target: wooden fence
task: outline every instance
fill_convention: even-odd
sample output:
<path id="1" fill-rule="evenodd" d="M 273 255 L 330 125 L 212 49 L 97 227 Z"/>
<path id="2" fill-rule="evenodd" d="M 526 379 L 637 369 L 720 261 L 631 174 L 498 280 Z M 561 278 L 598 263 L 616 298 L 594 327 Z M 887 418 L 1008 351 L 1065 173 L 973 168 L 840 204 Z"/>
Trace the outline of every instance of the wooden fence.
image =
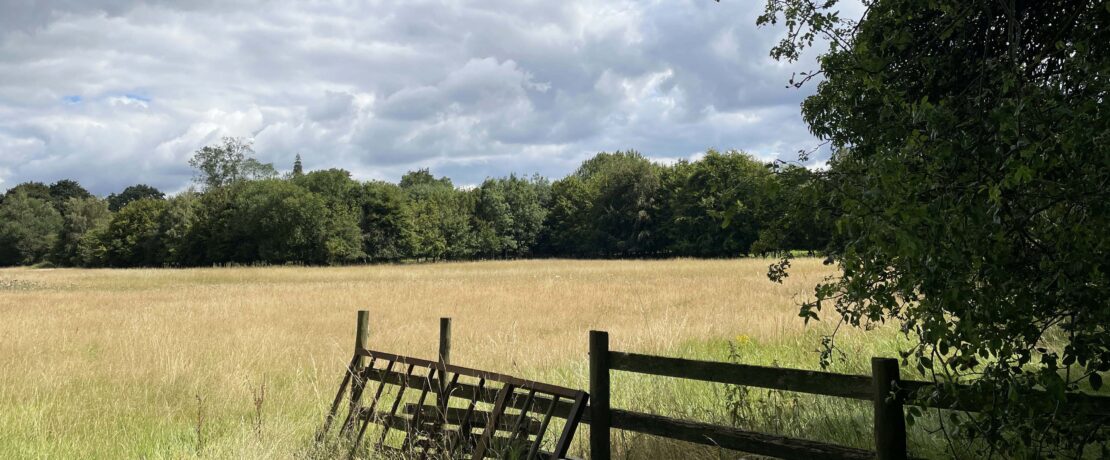
<path id="1" fill-rule="evenodd" d="M 591 402 L 585 422 L 591 424 L 589 444 L 592 460 L 610 460 L 610 428 L 618 429 L 785 459 L 873 459 L 890 460 L 907 458 L 906 428 L 903 407 L 910 395 L 929 394 L 935 383 L 900 379 L 898 360 L 887 358 L 872 358 L 872 376 L 851 375 L 814 371 L 683 359 L 610 351 L 607 332 L 591 331 L 589 338 L 589 389 Z M 610 371 L 619 371 L 871 401 L 874 407 L 875 451 L 847 447 L 834 444 L 747 431 L 734 428 L 618 409 L 610 408 Z M 1110 417 L 1110 397 L 1069 393 L 1064 411 L 1102 417 Z M 983 406 L 968 401 L 934 400 L 912 401 L 927 407 L 973 411 L 981 410 Z"/>
<path id="2" fill-rule="evenodd" d="M 611 460 L 611 429 L 624 430 L 755 454 L 786 459 L 812 460 L 827 459 L 907 459 L 906 427 L 903 406 L 909 401 L 922 406 L 975 412 L 984 409 L 983 403 L 972 401 L 918 397 L 935 393 L 935 383 L 900 379 L 898 360 L 887 358 L 872 358 L 872 376 L 694 360 L 611 351 L 607 332 L 589 331 L 589 403 L 584 412 L 570 401 L 555 399 L 549 402 L 555 413 L 581 414 L 580 422 L 590 424 L 589 452 L 591 460 Z M 625 410 L 610 408 L 611 374 L 618 371 L 870 401 L 874 408 L 874 450 L 859 449 L 828 443 L 741 430 L 736 428 Z M 1110 397 L 1072 393 L 1061 408 L 1062 412 L 1110 419 Z M 355 357 L 350 366 L 362 368 L 368 330 L 368 311 L 359 311 L 356 327 Z M 451 350 L 451 319 L 442 317 L 440 325 L 438 368 L 449 368 Z M 332 407 L 334 413 L 343 393 L 341 388 Z M 332 421 L 330 413 L 321 432 L 326 432 Z M 436 385 L 444 383 L 445 379 L 432 379 Z"/>

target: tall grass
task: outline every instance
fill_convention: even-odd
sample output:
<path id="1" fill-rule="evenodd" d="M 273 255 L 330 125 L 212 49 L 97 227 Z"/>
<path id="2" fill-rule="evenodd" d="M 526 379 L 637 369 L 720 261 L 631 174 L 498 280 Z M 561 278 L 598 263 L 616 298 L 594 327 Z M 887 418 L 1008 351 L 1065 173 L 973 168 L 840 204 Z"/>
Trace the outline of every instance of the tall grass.
<path id="1" fill-rule="evenodd" d="M 782 286 L 766 281 L 766 259 L 701 261 L 527 261 L 326 268 L 279 267 L 164 270 L 2 269 L 0 282 L 0 458 L 288 458 L 308 455 L 311 439 L 334 392 L 352 346 L 355 310 L 370 309 L 370 347 L 420 357 L 434 357 L 439 316 L 454 317 L 452 362 L 574 387 L 586 388 L 587 330 L 609 330 L 613 349 L 719 360 L 729 359 L 728 342 L 740 343 L 740 361 L 815 369 L 817 343 L 829 324 L 802 325 L 796 306 L 830 270 L 815 259 L 796 260 L 791 277 Z M 677 380 L 614 374 L 613 406 L 674 415 L 865 447 L 871 443 L 867 407 L 845 402 L 820 402 L 757 391 L 736 402 L 735 388 Z M 849 352 L 835 370 L 867 374 L 870 355 L 892 356 L 905 345 L 894 330 L 882 329 L 869 332 L 849 331 L 841 337 Z M 618 433 L 618 451 L 631 459 L 682 456 L 728 457 L 734 454 Z M 933 438 L 916 431 L 910 443 L 931 444 Z"/>

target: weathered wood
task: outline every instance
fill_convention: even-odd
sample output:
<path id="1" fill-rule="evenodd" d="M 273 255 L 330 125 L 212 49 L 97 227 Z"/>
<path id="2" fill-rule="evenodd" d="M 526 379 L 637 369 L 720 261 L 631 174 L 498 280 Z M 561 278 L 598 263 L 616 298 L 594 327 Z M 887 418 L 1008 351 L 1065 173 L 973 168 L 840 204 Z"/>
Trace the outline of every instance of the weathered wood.
<path id="1" fill-rule="evenodd" d="M 340 433 L 344 436 L 348 435 L 353 428 L 356 420 L 352 417 L 360 408 L 362 395 L 367 380 L 362 376 L 362 372 L 355 371 L 352 376 L 351 393 L 349 400 L 350 403 L 347 416 L 341 429 Z M 369 368 L 373 366 L 374 360 L 371 359 Z M 356 354 L 356 361 L 359 359 Z M 356 364 L 358 367 L 360 364 Z"/>
<path id="2" fill-rule="evenodd" d="M 616 354 L 609 352 L 609 344 L 608 333 L 603 331 L 589 331 L 589 370 L 590 412 L 591 426 L 589 439 L 591 460 L 607 460 L 611 459 L 610 418 L 610 358 Z"/>
<path id="3" fill-rule="evenodd" d="M 471 457 L 533 454 L 532 458 L 550 458 L 552 454 L 540 449 L 551 419 L 555 417 L 567 418 L 567 422 L 555 445 L 566 453 L 578 422 L 585 417 L 586 393 L 580 390 L 450 364 L 450 319 L 441 319 L 439 354 L 434 361 L 366 349 L 367 314 L 360 312 L 356 333 L 355 351 L 333 403 L 332 412 L 336 412 L 343 396 L 349 393 L 351 407 L 347 415 L 353 426 L 343 433 L 357 432 L 351 443 L 349 455 L 356 456 L 369 424 L 378 424 L 382 429 L 373 446 L 377 449 L 398 450 L 385 444 L 391 430 L 399 430 L 400 451 L 412 454 L 414 459 L 435 458 L 456 454 Z M 364 390 L 370 381 L 378 382 L 372 402 L 361 404 Z M 385 386 L 397 386 L 388 410 L 379 411 L 379 407 L 389 403 L 382 401 Z M 450 398 L 463 398 L 469 405 L 464 409 L 450 408 Z M 405 404 L 405 394 L 419 391 L 414 404 Z M 476 410 L 479 404 L 494 404 L 490 412 Z M 332 423 L 325 419 L 321 439 Z M 411 415 L 397 414 L 402 405 Z M 429 392 L 435 395 L 435 401 L 427 399 Z M 543 422 L 536 419 L 542 412 Z M 368 359 L 369 365 L 360 365 Z"/>
<path id="4" fill-rule="evenodd" d="M 877 460 L 905 460 L 907 456 L 906 428 L 902 400 L 902 396 L 895 391 L 899 386 L 900 379 L 898 360 L 889 358 L 872 358 L 872 378 L 874 385 L 874 432 Z"/>
<path id="5" fill-rule="evenodd" d="M 469 408 L 449 407 L 444 414 L 437 414 L 438 407 L 430 405 L 422 405 L 423 417 L 442 417 L 448 424 L 460 426 L 466 423 L 472 423 L 484 426 L 489 421 L 490 412 L 479 410 L 473 410 Z M 521 428 L 530 433 L 535 433 L 541 426 L 539 421 L 531 417 L 514 414 L 504 414 L 502 428 L 519 424 Z M 409 403 L 404 406 L 402 413 L 406 415 L 413 415 L 417 413 L 415 404 Z M 466 420 L 467 412 L 471 412 L 471 420 Z"/>
<path id="6" fill-rule="evenodd" d="M 581 390 L 540 382 L 532 381 L 508 375 L 454 365 L 446 365 L 446 371 L 450 373 L 458 373 L 467 377 L 482 378 L 487 380 L 508 383 L 516 387 L 534 388 L 539 392 L 550 394 L 558 394 L 565 397 L 571 397 Z M 404 356 L 375 350 L 363 350 L 360 354 L 364 356 L 396 361 L 403 364 L 411 364 L 420 367 L 437 367 L 437 362 L 429 360 Z"/>
<path id="7" fill-rule="evenodd" d="M 365 350 L 367 341 L 368 331 L 368 310 L 360 310 L 357 312 L 356 333 L 354 348 L 354 350 L 357 355 L 360 350 Z"/>
<path id="8" fill-rule="evenodd" d="M 450 364 L 451 334 L 451 318 L 446 317 L 440 318 L 439 345 L 438 361 L 446 364 Z"/>
<path id="9" fill-rule="evenodd" d="M 365 348 L 368 332 L 368 310 L 360 310 L 357 312 L 355 342 L 354 346 L 353 373 L 350 390 L 351 394 L 349 403 L 348 414 L 341 429 L 341 435 L 347 435 L 353 427 L 352 422 L 352 414 L 358 411 L 365 382 L 365 379 L 360 377 L 361 373 L 360 371 L 364 368 L 365 358 L 360 356 L 359 352 Z M 373 363 L 373 358 L 371 358 L 371 363 Z"/>
<path id="10" fill-rule="evenodd" d="M 354 356 L 348 366 L 332 404 L 328 412 L 325 417 L 325 421 L 322 427 L 317 433 L 315 438 L 317 442 L 321 442 L 333 423 L 338 411 L 339 406 L 347 387 L 351 380 L 358 357 Z"/>
<path id="11" fill-rule="evenodd" d="M 386 383 L 383 381 L 379 383 L 369 407 L 366 411 L 369 413 L 374 413 L 382 395 Z M 369 420 L 363 420 L 362 425 L 352 445 L 351 453 L 354 454 L 357 450 L 361 443 L 369 424 Z M 394 361 L 389 361 L 383 372 L 391 370 L 394 364 Z"/>
<path id="12" fill-rule="evenodd" d="M 587 407 L 589 396 L 584 392 L 581 392 L 575 397 L 573 406 L 566 418 L 567 421 L 552 453 L 555 458 L 561 459 L 567 456 L 572 441 L 581 418 Z"/>
<path id="13" fill-rule="evenodd" d="M 476 408 L 478 400 L 477 397 L 485 388 L 485 379 L 480 379 L 477 388 L 469 402 L 465 413 L 462 420 L 459 425 L 459 436 L 453 439 L 449 438 L 447 445 L 447 453 L 450 457 L 460 442 L 465 442 L 471 431 L 472 423 L 472 415 Z"/>
<path id="14" fill-rule="evenodd" d="M 814 394 L 864 400 L 872 400 L 872 383 L 870 377 L 814 371 L 695 360 L 617 352 L 609 352 L 610 369 L 623 371 L 704 381 Z"/>
<path id="15" fill-rule="evenodd" d="M 539 428 L 538 428 L 536 436 L 532 444 L 526 457 L 529 460 L 537 457 L 537 455 L 540 451 L 544 437 L 554 413 L 557 405 L 553 403 L 549 405 L 544 415 Z M 559 397 L 555 396 L 555 401 L 557 404 Z"/>
<path id="16" fill-rule="evenodd" d="M 391 417 L 395 415 L 401 402 L 403 399 L 407 387 L 405 383 L 403 383 L 399 386 L 397 394 L 389 412 L 389 416 Z M 376 446 L 379 450 L 383 446 L 388 434 L 389 430 L 388 427 L 384 429 L 383 428 L 381 436 Z M 414 369 L 415 365 L 409 363 L 406 373 L 411 376 Z"/>
<path id="17" fill-rule="evenodd" d="M 410 388 L 417 390 L 422 390 L 427 387 L 434 392 L 439 385 L 439 379 L 422 376 L 410 376 L 395 370 L 386 372 L 382 369 L 367 370 L 364 377 L 369 380 L 382 381 L 392 385 L 399 385 L 403 382 Z M 495 402 L 497 394 L 496 389 L 486 387 L 482 388 L 473 384 L 462 382 L 456 382 L 450 386 L 448 393 L 451 397 L 466 399 L 474 399 L 478 401 L 491 404 Z M 573 408 L 573 398 L 575 393 L 562 396 L 567 399 L 561 399 L 556 402 L 557 406 L 555 417 L 565 419 Z M 552 401 L 551 395 L 535 394 L 535 405 L 544 411 Z M 523 400 L 510 400 L 507 404 L 508 408 L 519 410 L 523 408 Z M 582 421 L 590 420 L 589 414 L 585 413 L 582 417 Z"/>
<path id="18" fill-rule="evenodd" d="M 446 317 L 440 318 L 439 343 L 437 361 L 439 365 L 437 368 L 441 376 L 448 376 L 446 367 L 450 362 L 451 340 L 451 319 Z M 446 408 L 448 402 L 449 396 L 445 396 L 447 385 L 447 378 L 439 380 L 438 390 L 435 397 L 437 407 Z M 454 375 L 458 377 L 459 373 Z"/>
<path id="19" fill-rule="evenodd" d="M 513 427 L 509 434 L 514 441 L 519 437 L 523 430 L 525 444 L 527 444 L 528 435 L 534 432 L 534 430 L 531 425 L 525 426 L 524 424 L 525 420 L 532 420 L 525 415 L 534 409 L 533 404 L 536 392 L 534 389 L 529 391 L 529 392 L 522 407 L 515 423 L 512 422 L 508 423 Z"/>
<path id="20" fill-rule="evenodd" d="M 406 449 L 411 446 L 411 442 L 420 435 L 418 428 L 421 426 L 424 413 L 422 411 L 418 411 L 413 414 L 411 427 L 407 432 L 403 447 L 401 448 Z M 421 391 L 416 404 L 418 406 L 423 406 L 429 392 L 427 387 Z M 434 377 L 437 370 L 434 368 L 429 371 L 428 377 L 430 378 Z"/>
<path id="21" fill-rule="evenodd" d="M 788 459 L 808 460 L 875 459 L 875 452 L 819 442 L 745 431 L 727 427 L 704 423 L 676 419 L 662 416 L 639 413 L 616 409 L 611 409 L 612 427 L 635 432 L 755 454 Z"/>
<path id="22" fill-rule="evenodd" d="M 487 449 L 500 423 L 500 419 L 504 414 L 506 404 L 515 389 L 512 384 L 504 384 L 498 392 L 498 396 L 484 429 L 482 437 L 479 440 L 472 457 L 478 459 L 484 458 Z"/>

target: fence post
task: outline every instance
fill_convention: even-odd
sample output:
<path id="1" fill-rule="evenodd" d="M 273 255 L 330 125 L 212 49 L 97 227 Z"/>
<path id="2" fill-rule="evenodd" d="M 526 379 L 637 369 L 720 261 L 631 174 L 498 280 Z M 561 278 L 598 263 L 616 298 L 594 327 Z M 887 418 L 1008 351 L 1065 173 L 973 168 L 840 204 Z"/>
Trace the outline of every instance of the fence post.
<path id="1" fill-rule="evenodd" d="M 907 456 L 907 438 L 902 397 L 894 394 L 896 382 L 900 381 L 898 359 L 873 357 L 872 362 L 872 374 L 874 393 L 874 431 L 877 460 L 905 460 Z"/>
<path id="2" fill-rule="evenodd" d="M 447 317 L 444 317 L 440 319 L 439 342 L 439 350 L 438 361 L 444 364 L 450 364 L 451 332 L 451 318 Z"/>
<path id="3" fill-rule="evenodd" d="M 354 348 L 354 357 L 352 361 L 352 368 L 347 371 L 351 374 L 350 401 L 347 419 L 341 429 L 340 434 L 344 436 L 349 435 L 352 429 L 357 423 L 357 417 L 353 417 L 352 414 L 357 414 L 361 407 L 361 397 L 365 383 L 360 376 L 365 364 L 365 358 L 357 354 L 366 348 L 368 329 L 368 310 L 360 310 L 357 312 L 356 333 Z"/>
<path id="4" fill-rule="evenodd" d="M 354 349 L 356 354 L 361 350 L 366 349 L 366 345 L 368 332 L 368 310 L 359 310 L 357 314 L 356 335 Z M 356 363 L 358 367 L 362 367 L 365 358 L 359 358 Z"/>
<path id="5" fill-rule="evenodd" d="M 610 408 L 610 382 L 609 359 L 609 346 L 608 333 L 603 331 L 589 331 L 589 359 L 590 421 L 590 460 L 610 460 L 611 455 L 610 430 L 611 421 Z"/>
<path id="6" fill-rule="evenodd" d="M 451 335 L 451 318 L 444 317 L 440 319 L 438 362 L 439 365 L 437 369 L 438 378 L 437 381 L 438 391 L 436 395 L 436 404 L 441 414 L 446 414 L 447 404 L 449 399 L 446 394 L 448 382 L 446 368 L 450 361 Z M 446 424 L 444 428 L 446 431 Z"/>

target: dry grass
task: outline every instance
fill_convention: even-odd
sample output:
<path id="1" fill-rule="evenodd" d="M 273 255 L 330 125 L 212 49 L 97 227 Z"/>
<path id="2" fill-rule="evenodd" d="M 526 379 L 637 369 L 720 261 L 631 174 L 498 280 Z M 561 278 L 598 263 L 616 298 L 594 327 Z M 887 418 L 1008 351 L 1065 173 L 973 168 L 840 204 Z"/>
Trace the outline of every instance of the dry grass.
<path id="1" fill-rule="evenodd" d="M 77 457 L 83 458 L 290 457 L 302 453 L 332 395 L 352 344 L 355 310 L 371 310 L 371 348 L 432 358 L 440 316 L 454 317 L 454 363 L 584 387 L 588 330 L 610 330 L 613 349 L 680 355 L 711 355 L 724 360 L 720 341 L 743 334 L 772 351 L 752 355 L 753 361 L 779 361 L 814 367 L 812 338 L 797 316 L 797 304 L 829 270 L 814 259 L 798 260 L 786 284 L 771 284 L 765 277 L 767 260 L 708 261 L 527 261 L 328 268 L 283 267 L 169 270 L 0 270 L 0 451 L 0 458 Z M 266 389 L 258 428 L 255 397 L 263 384 Z M 632 394 L 615 396 L 618 403 L 646 405 Z M 893 347 L 860 340 L 855 346 L 884 350 Z M 705 391 L 704 403 L 712 404 L 719 395 Z"/>

